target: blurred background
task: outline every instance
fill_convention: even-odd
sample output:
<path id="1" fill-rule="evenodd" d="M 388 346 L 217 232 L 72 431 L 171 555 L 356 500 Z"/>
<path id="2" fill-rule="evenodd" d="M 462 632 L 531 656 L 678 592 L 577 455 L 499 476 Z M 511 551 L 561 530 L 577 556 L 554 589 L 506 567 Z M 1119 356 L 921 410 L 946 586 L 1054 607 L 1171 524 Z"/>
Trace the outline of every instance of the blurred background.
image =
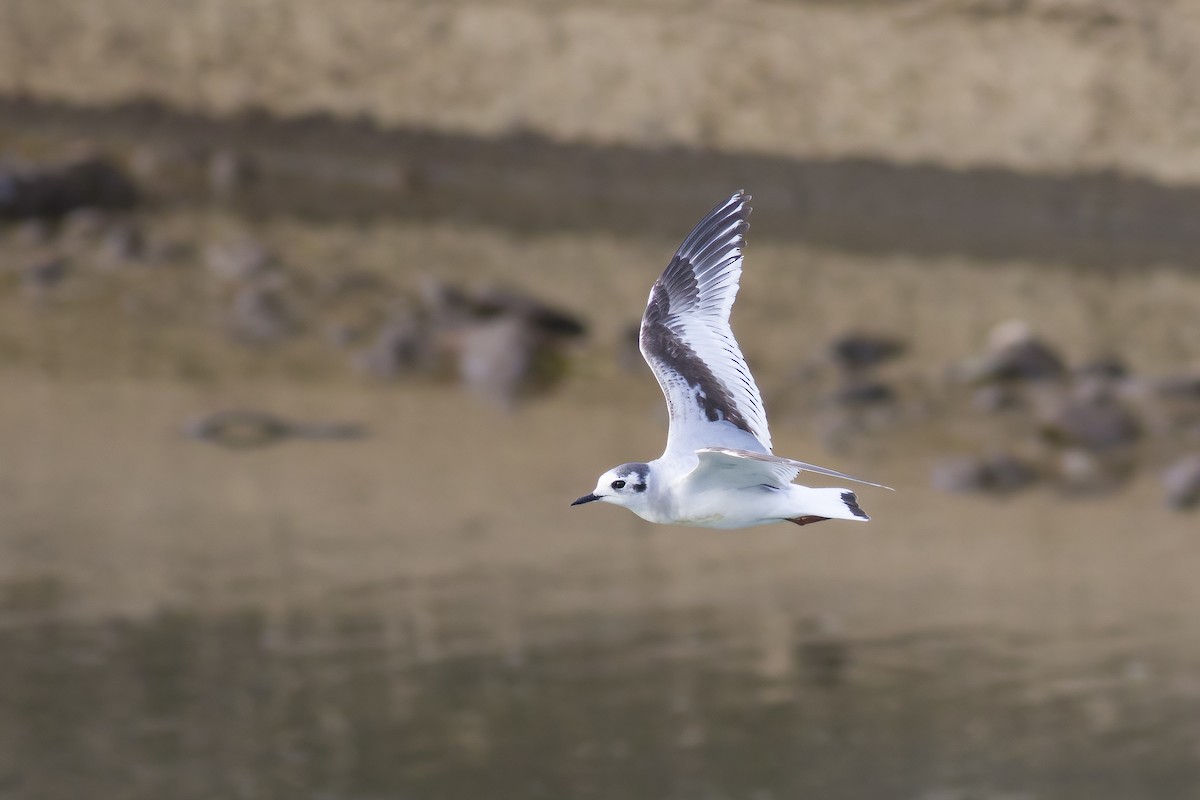
<path id="1" fill-rule="evenodd" d="M 340 0 L 215 0 L 149 4 L 135 0 L 0 0 L 0 798 L 560 798 L 996 800 L 1186 798 L 1200 796 L 1200 162 L 1200 8 L 1187 0 L 667 0 L 663 2 Z M 609 466 L 661 453 L 666 417 L 658 387 L 636 351 L 635 330 L 650 285 L 695 221 L 738 187 L 755 195 L 745 272 L 732 322 L 766 399 L 777 451 L 897 487 L 859 492 L 874 521 L 724 532 L 650 526 L 620 508 L 567 508 Z"/>

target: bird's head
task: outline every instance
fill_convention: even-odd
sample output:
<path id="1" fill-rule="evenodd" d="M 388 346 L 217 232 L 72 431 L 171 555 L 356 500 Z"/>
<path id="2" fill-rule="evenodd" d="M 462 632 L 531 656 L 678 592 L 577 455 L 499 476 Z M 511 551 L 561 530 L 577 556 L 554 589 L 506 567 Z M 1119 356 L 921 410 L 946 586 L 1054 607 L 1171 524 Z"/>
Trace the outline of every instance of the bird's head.
<path id="1" fill-rule="evenodd" d="M 577 499 L 570 505 L 578 505 L 595 501 L 601 501 L 626 507 L 636 511 L 648 502 L 648 486 L 650 478 L 650 469 L 647 463 L 634 462 L 621 465 L 607 471 L 601 475 L 593 492 Z"/>

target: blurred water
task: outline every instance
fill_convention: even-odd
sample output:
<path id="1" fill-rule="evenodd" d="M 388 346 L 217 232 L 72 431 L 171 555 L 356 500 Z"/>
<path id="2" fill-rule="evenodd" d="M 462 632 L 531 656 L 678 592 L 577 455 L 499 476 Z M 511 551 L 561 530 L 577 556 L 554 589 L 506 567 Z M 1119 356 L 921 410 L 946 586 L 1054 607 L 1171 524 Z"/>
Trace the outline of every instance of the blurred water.
<path id="1" fill-rule="evenodd" d="M 6 797 L 520 798 L 541 797 L 712 798 L 1187 798 L 1197 790 L 1200 702 L 1195 641 L 1183 648 L 1166 629 L 1150 637 L 1119 631 L 1082 632 L 1062 658 L 1063 644 L 974 629 L 860 640 L 786 619 L 768 646 L 718 608 L 638 609 L 636 613 L 539 614 L 507 620 L 481 576 L 466 574 L 431 585 L 367 586 L 319 605 L 210 614 L 180 608 L 143 619 L 85 623 L 51 619 L 6 625 L 0 639 L 0 789 Z"/>
<path id="2" fill-rule="evenodd" d="M 260 386 L 258 399 L 278 407 L 338 409 L 338 418 L 372 419 L 376 437 L 361 442 L 298 444 L 235 454 L 184 440 L 169 427 L 208 392 L 145 384 L 63 386 L 39 380 L 12 384 L 0 407 L 7 460 L 0 467 L 3 563 L 0 567 L 0 797 L 239 798 L 911 798 L 915 800 L 1192 798 L 1200 785 L 1200 663 L 1192 520 L 1138 508 L 1139 488 L 1125 502 L 1068 504 L 1037 496 L 1005 505 L 935 496 L 905 479 L 897 495 L 872 495 L 872 526 L 718 532 L 650 528 L 615 508 L 582 515 L 567 507 L 577 475 L 628 443 L 608 429 L 578 430 L 578 419 L 598 412 L 577 395 L 508 421 L 472 413 L 469 400 L 434 389 L 381 394 Z M 427 420 L 435 402 L 458 426 L 453 442 L 491 441 L 490 458 L 468 463 Z M 657 422 L 630 420 L 632 440 L 650 437 Z M 913 462 L 907 455 L 875 466 L 885 476 Z M 561 460 L 541 457 L 574 436 Z"/>

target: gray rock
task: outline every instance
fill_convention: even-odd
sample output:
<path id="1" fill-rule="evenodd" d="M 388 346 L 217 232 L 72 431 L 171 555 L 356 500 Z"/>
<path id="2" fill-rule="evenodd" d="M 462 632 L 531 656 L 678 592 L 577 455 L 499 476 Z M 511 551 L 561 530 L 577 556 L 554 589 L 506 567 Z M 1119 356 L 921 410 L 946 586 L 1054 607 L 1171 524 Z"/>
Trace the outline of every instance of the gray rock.
<path id="1" fill-rule="evenodd" d="M 1071 495 L 1097 495 L 1109 493 L 1125 485 L 1134 473 L 1134 463 L 1131 457 L 1122 453 L 1098 452 L 1080 447 L 1071 447 L 1060 451 L 1057 462 L 1059 488 Z"/>
<path id="2" fill-rule="evenodd" d="M 834 391 L 831 397 L 832 401 L 838 405 L 850 408 L 860 408 L 874 406 L 888 405 L 897 402 L 897 393 L 890 385 L 882 381 L 863 378 L 854 378 L 846 381 Z"/>
<path id="3" fill-rule="evenodd" d="M 835 364 L 846 371 L 857 371 L 871 368 L 896 358 L 904 353 L 907 348 L 906 342 L 896 337 L 868 332 L 847 332 L 831 341 L 826 348 L 827 357 Z"/>
<path id="4" fill-rule="evenodd" d="M 971 396 L 971 404 L 975 409 L 988 413 L 997 413 L 1018 409 L 1025 405 L 1025 399 L 1018 389 L 1010 385 L 1002 384 L 987 384 L 976 389 Z"/>
<path id="5" fill-rule="evenodd" d="M 76 209 L 84 208 L 105 209 L 128 209 L 138 200 L 138 192 L 132 181 L 115 162 L 102 156 L 88 156 L 50 165 L 32 166 L 0 163 L 0 219 L 60 218 Z"/>
<path id="6" fill-rule="evenodd" d="M 68 241 L 88 241 L 98 239 L 109 229 L 110 219 L 106 213 L 98 209 L 90 207 L 82 207 L 65 214 L 59 226 L 59 234 L 62 239 Z"/>
<path id="7" fill-rule="evenodd" d="M 139 228 L 130 223 L 114 225 L 102 237 L 99 254 L 103 262 L 110 266 L 116 266 L 141 259 L 145 251 L 145 242 L 143 234 Z"/>
<path id="8" fill-rule="evenodd" d="M 272 282 L 250 284 L 240 288 L 233 297 L 229 315 L 229 327 L 231 335 L 240 342 L 251 344 L 266 344 L 286 338 L 296 333 L 300 327 L 293 312 L 286 301 L 284 287 Z"/>
<path id="9" fill-rule="evenodd" d="M 1001 493 L 1009 493 L 1024 489 L 1034 484 L 1039 476 L 1038 470 L 1030 464 L 1010 455 L 1001 453 L 990 456 L 985 459 L 989 482 L 988 488 L 993 491 Z"/>
<path id="10" fill-rule="evenodd" d="M 363 437 L 366 432 L 362 426 L 352 423 L 311 423 L 291 421 L 269 412 L 243 409 L 233 409 L 220 411 L 190 420 L 184 425 L 183 432 L 185 436 L 232 449 L 245 449 L 275 444 L 290 438 L 315 439 L 349 439 Z"/>
<path id="11" fill-rule="evenodd" d="M 1200 505 L 1200 452 L 1182 457 L 1164 470 L 1161 479 L 1165 494 L 1165 502 L 1169 507 L 1181 510 L 1191 509 Z"/>
<path id="12" fill-rule="evenodd" d="M 488 404 L 507 410 L 513 409 L 520 401 L 545 391 L 556 385 L 566 372 L 565 345 L 587 333 L 585 323 L 573 314 L 553 307 L 526 293 L 507 287 L 490 287 L 469 293 L 447 283 L 429 278 L 422 283 L 423 318 L 429 332 L 437 362 L 450 361 L 456 364 L 459 379 L 467 390 Z"/>
<path id="13" fill-rule="evenodd" d="M 967 456 L 945 457 L 934 464 L 931 474 L 931 484 L 936 490 L 952 493 L 962 493 L 983 491 L 987 488 L 989 481 L 986 465 L 978 458 Z"/>
<path id="14" fill-rule="evenodd" d="M 257 172 L 253 159 L 246 155 L 231 150 L 224 149 L 214 152 L 207 160 L 207 178 L 210 190 L 219 197 L 231 197 L 247 186 L 255 179 Z"/>
<path id="15" fill-rule="evenodd" d="M 277 265 L 276 258 L 265 245 L 255 239 L 243 238 L 212 244 L 205 250 L 204 259 L 205 265 L 213 276 L 226 281 L 235 282 L 250 280 L 264 275 Z"/>
<path id="16" fill-rule="evenodd" d="M 1160 379 L 1156 384 L 1156 390 L 1165 396 L 1186 399 L 1195 399 L 1200 400 L 1200 368 L 1190 372 L 1186 372 Z"/>
<path id="17" fill-rule="evenodd" d="M 528 294 L 510 287 L 490 286 L 475 292 L 470 298 L 474 316 L 480 319 L 491 319 L 502 316 L 523 318 L 529 326 L 546 335 L 567 338 L 576 338 L 584 336 L 587 330 L 585 323 L 579 317 L 564 310 L 553 307 Z"/>
<path id="18" fill-rule="evenodd" d="M 322 299 L 329 301 L 336 301 L 362 295 L 369 296 L 381 296 L 388 292 L 390 288 L 387 280 L 377 274 L 361 271 L 340 271 L 319 282 L 316 288 Z"/>
<path id="19" fill-rule="evenodd" d="M 59 285 L 68 275 L 70 271 L 69 262 L 62 258 L 55 257 L 35 262 L 27 266 L 22 272 L 22 282 L 27 291 L 39 293 Z"/>
<path id="20" fill-rule="evenodd" d="M 375 378 L 390 379 L 413 373 L 429 373 L 435 371 L 438 361 L 432 333 L 422 319 L 412 314 L 396 314 L 381 327 L 370 345 L 354 355 L 353 363 L 358 370 Z"/>
<path id="21" fill-rule="evenodd" d="M 1067 374 L 1066 363 L 1057 350 L 1034 334 L 1028 324 L 1017 319 L 996 326 L 991 333 L 984 353 L 961 365 L 959 370 L 963 378 L 969 382 L 1008 381 L 1036 381 L 1061 378 Z"/>
<path id="22" fill-rule="evenodd" d="M 1000 453 L 982 457 L 962 456 L 945 458 L 934 464 L 931 477 L 933 487 L 941 491 L 955 493 L 986 492 L 1002 494 L 1009 494 L 1031 486 L 1038 480 L 1039 474 L 1035 467 L 1011 455 Z"/>
<path id="23" fill-rule="evenodd" d="M 1046 439 L 1055 444 L 1094 450 L 1105 450 L 1131 445 L 1139 439 L 1142 433 L 1141 426 L 1133 414 L 1121 406 L 1101 399 L 1093 402 L 1074 400 L 1068 400 L 1043 413 L 1039 423 L 1039 430 Z"/>
<path id="24" fill-rule="evenodd" d="M 437 327 L 453 327 L 506 317 L 518 317 L 523 319 L 533 328 L 544 334 L 569 339 L 586 335 L 586 325 L 577 315 L 549 305 L 537 298 L 520 290 L 505 286 L 487 286 L 468 293 L 460 288 L 434 278 L 426 277 L 421 283 L 421 298 L 426 311 Z"/>
<path id="25" fill-rule="evenodd" d="M 535 326 L 524 318 L 508 316 L 473 325 L 462 332 L 459 359 L 459 375 L 465 387 L 486 403 L 507 410 L 513 409 L 520 400 L 549 385 L 550 375 L 543 373 L 544 362 L 551 356 L 552 350 Z"/>
<path id="26" fill-rule="evenodd" d="M 16 241 L 26 245 L 39 245 L 48 243 L 52 240 L 54 233 L 54 225 L 45 219 L 33 218 L 24 220 L 16 225 L 13 230 Z"/>
<path id="27" fill-rule="evenodd" d="M 1080 365 L 1075 371 L 1079 377 L 1091 377 L 1117 380 L 1128 378 L 1132 373 L 1127 363 L 1116 354 L 1104 354 L 1091 359 Z"/>

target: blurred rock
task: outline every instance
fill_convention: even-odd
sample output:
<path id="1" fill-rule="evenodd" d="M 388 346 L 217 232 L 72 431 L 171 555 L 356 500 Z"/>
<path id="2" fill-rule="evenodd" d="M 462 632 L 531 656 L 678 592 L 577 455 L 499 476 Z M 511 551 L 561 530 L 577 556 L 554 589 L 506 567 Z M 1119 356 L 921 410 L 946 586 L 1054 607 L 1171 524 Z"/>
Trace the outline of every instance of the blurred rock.
<path id="1" fill-rule="evenodd" d="M 1191 509 L 1200 505 L 1200 452 L 1182 457 L 1167 467 L 1160 476 L 1165 494 L 1165 502 L 1169 507 L 1181 510 Z"/>
<path id="2" fill-rule="evenodd" d="M 1057 466 L 1059 487 L 1068 494 L 1079 495 L 1095 495 L 1108 493 L 1124 485 L 1134 475 L 1134 460 L 1128 454 L 1100 453 L 1080 447 L 1069 447 L 1058 453 Z"/>
<path id="3" fill-rule="evenodd" d="M 1011 455 L 1000 453 L 983 457 L 961 456 L 942 459 L 934 465 L 931 477 L 932 486 L 940 491 L 956 493 L 981 492 L 992 492 L 1002 494 L 1012 493 L 1028 487 L 1037 481 L 1039 474 L 1035 467 Z"/>
<path id="4" fill-rule="evenodd" d="M 145 243 L 142 257 L 145 262 L 154 266 L 174 266 L 189 262 L 195 259 L 197 249 L 192 243 L 176 239 L 152 240 Z"/>
<path id="5" fill-rule="evenodd" d="M 276 258 L 267 247 L 256 239 L 246 237 L 214 244 L 206 248 L 204 256 L 205 264 L 211 274 L 220 279 L 232 282 L 244 281 L 264 275 L 277 265 Z"/>
<path id="6" fill-rule="evenodd" d="M 52 240 L 54 233 L 53 225 L 44 219 L 33 218 L 22 221 L 14 228 L 14 237 L 17 242 L 24 245 L 39 245 L 47 243 Z"/>
<path id="7" fill-rule="evenodd" d="M 225 148 L 210 154 L 207 163 L 207 178 L 209 187 L 213 194 L 222 197 L 231 197 L 250 184 L 256 176 L 257 172 L 253 159 L 248 156 Z"/>
<path id="8" fill-rule="evenodd" d="M 576 315 L 549 305 L 529 293 L 507 286 L 490 285 L 470 292 L 427 275 L 421 282 L 420 293 L 425 310 L 437 327 L 450 327 L 503 317 L 521 317 L 533 327 L 548 335 L 565 338 L 579 338 L 586 334 L 586 324 Z"/>
<path id="9" fill-rule="evenodd" d="M 1028 324 L 1021 320 L 1011 320 L 997 326 L 990 334 L 984 353 L 959 365 L 958 372 L 962 379 L 974 383 L 993 381 L 1034 381 L 1065 377 L 1067 371 L 1065 361 L 1053 347 L 1036 336 Z"/>
<path id="10" fill-rule="evenodd" d="M 988 413 L 997 413 L 1005 411 L 1009 411 L 1023 407 L 1026 403 L 1022 394 L 1012 386 L 1003 384 L 990 384 L 980 387 L 971 394 L 971 405 L 978 410 Z"/>
<path id="11" fill-rule="evenodd" d="M 892 387 L 883 381 L 860 378 L 855 378 L 846 381 L 832 393 L 831 399 L 835 404 L 850 408 L 859 408 L 873 406 L 888 405 L 897 402 L 897 393 Z"/>
<path id="12" fill-rule="evenodd" d="M 586 326 L 577 316 L 549 305 L 527 293 L 508 287 L 491 286 L 470 293 L 436 278 L 427 278 L 421 283 L 422 325 L 428 335 L 435 363 L 450 361 L 457 365 L 457 373 L 465 388 L 490 405 L 510 411 L 522 400 L 548 390 L 558 382 L 567 371 L 563 345 L 586 334 Z M 407 328 L 408 341 L 415 341 Z"/>
<path id="13" fill-rule="evenodd" d="M 452 326 L 470 321 L 475 318 L 472 302 L 467 293 L 459 287 L 432 276 L 425 275 L 421 279 L 418 286 L 420 300 L 425 313 L 437 326 Z"/>
<path id="14" fill-rule="evenodd" d="M 0 219 L 58 218 L 75 209 L 86 207 L 101 209 L 128 209 L 136 203 L 138 194 L 133 182 L 115 162 L 100 156 L 92 156 L 47 166 L 21 166 L 0 164 Z"/>
<path id="15" fill-rule="evenodd" d="M 183 431 L 186 436 L 229 448 L 243 449 L 275 444 L 289 438 L 320 439 L 346 439 L 363 437 L 366 431 L 362 426 L 352 423 L 304 423 L 291 421 L 268 412 L 252 410 L 223 410 L 191 420 L 185 424 Z"/>
<path id="16" fill-rule="evenodd" d="M 576 338 L 584 336 L 587 331 L 585 323 L 578 316 L 546 304 L 529 294 L 509 287 L 491 286 L 475 292 L 470 298 L 475 316 L 484 320 L 501 316 L 522 318 L 532 327 L 546 335 L 565 338 Z"/>
<path id="17" fill-rule="evenodd" d="M 76 209 L 64 215 L 59 226 L 59 236 L 67 242 L 91 241 L 99 238 L 108 228 L 110 220 L 106 213 L 96 208 L 90 207 Z"/>
<path id="18" fill-rule="evenodd" d="M 464 387 L 489 404 L 505 410 L 512 410 L 520 400 L 548 389 L 555 384 L 565 371 L 565 365 L 555 344 L 534 321 L 518 316 L 505 316 L 483 321 L 462 330 L 459 358 L 459 371 Z"/>
<path id="19" fill-rule="evenodd" d="M 267 344 L 289 337 L 298 331 L 299 324 L 285 297 L 286 288 L 282 281 L 263 280 L 241 287 L 235 294 L 232 300 L 229 317 L 230 334 L 239 341 L 250 344 Z"/>
<path id="20" fill-rule="evenodd" d="M 360 271 L 341 271 L 317 283 L 317 292 L 323 299 L 332 301 L 345 299 L 357 295 L 377 295 L 382 296 L 390 290 L 390 285 L 383 277 L 372 273 Z"/>
<path id="21" fill-rule="evenodd" d="M 1057 403 L 1040 412 L 1039 431 L 1050 442 L 1061 445 L 1085 448 L 1091 450 L 1104 450 L 1134 444 L 1141 435 L 1141 426 L 1135 416 L 1123 407 L 1102 397 L 1092 400 L 1075 398 Z"/>
<path id="22" fill-rule="evenodd" d="M 1081 364 L 1075 371 L 1076 375 L 1084 378 L 1121 379 L 1129 377 L 1132 373 L 1126 362 L 1118 356 L 1111 354 L 1107 354 L 1096 357 Z"/>
<path id="23" fill-rule="evenodd" d="M 1039 474 L 1038 470 L 1030 464 L 1010 455 L 1004 454 L 998 454 L 988 457 L 985 461 L 988 474 L 988 488 L 994 491 L 1003 493 L 1014 492 L 1028 487 L 1037 481 Z"/>
<path id="24" fill-rule="evenodd" d="M 1169 397 L 1200 400 L 1200 368 L 1190 371 L 1159 379 L 1156 384 L 1157 391 Z"/>
<path id="25" fill-rule="evenodd" d="M 345 348 L 360 342 L 364 336 L 364 331 L 360 328 L 346 322 L 335 322 L 326 325 L 323 330 L 323 339 L 335 348 Z"/>
<path id="26" fill-rule="evenodd" d="M 1067 387 L 1065 396 L 1069 397 L 1076 405 L 1107 405 L 1116 403 L 1120 385 L 1127 379 L 1116 379 L 1101 375 L 1093 374 L 1091 375 L 1077 375 Z"/>
<path id="27" fill-rule="evenodd" d="M 145 244 L 144 237 L 140 229 L 131 223 L 124 223 L 113 226 L 103 235 L 98 254 L 102 262 L 109 266 L 117 266 L 141 259 L 145 250 Z"/>
<path id="28" fill-rule="evenodd" d="M 987 489 L 990 482 L 987 466 L 982 459 L 969 456 L 946 457 L 934 463 L 931 473 L 931 485 L 940 492 L 961 493 L 983 491 Z"/>
<path id="29" fill-rule="evenodd" d="M 904 353 L 907 346 L 905 342 L 899 338 L 886 335 L 863 332 L 848 332 L 836 338 L 828 344 L 826 351 L 830 360 L 845 371 L 857 371 L 871 368 L 895 358 Z"/>
<path id="30" fill-rule="evenodd" d="M 429 373 L 434 371 L 437 365 L 437 358 L 431 333 L 427 325 L 414 313 L 396 313 L 379 329 L 373 342 L 365 349 L 355 354 L 353 362 L 358 370 L 375 378 L 389 379 L 420 372 Z"/>
<path id="31" fill-rule="evenodd" d="M 209 151 L 201 145 L 182 141 L 167 141 L 151 142 L 147 141 L 137 145 L 129 157 L 130 170 L 139 182 L 145 185 L 150 192 L 171 192 L 182 186 L 190 186 L 197 183 L 208 162 Z"/>
<path id="32" fill-rule="evenodd" d="M 67 276 L 69 272 L 69 264 L 65 259 L 56 257 L 35 262 L 26 267 L 22 272 L 22 282 L 27 291 L 39 293 L 59 285 Z"/>

